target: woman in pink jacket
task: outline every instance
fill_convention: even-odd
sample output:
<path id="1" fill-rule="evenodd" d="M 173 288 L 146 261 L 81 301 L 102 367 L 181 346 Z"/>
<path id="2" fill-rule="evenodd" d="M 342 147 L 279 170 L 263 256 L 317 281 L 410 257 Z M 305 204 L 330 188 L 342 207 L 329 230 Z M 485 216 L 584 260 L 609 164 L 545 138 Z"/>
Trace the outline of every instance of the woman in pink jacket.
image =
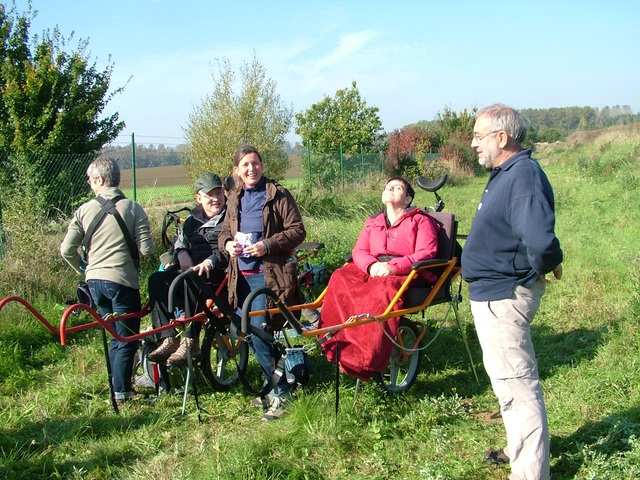
<path id="1" fill-rule="evenodd" d="M 381 198 L 385 208 L 377 214 L 368 218 L 352 252 L 353 262 L 338 269 L 331 276 L 321 312 L 320 326 L 324 327 L 342 323 L 352 316 L 365 313 L 380 314 L 388 305 L 410 272 L 412 263 L 436 257 L 437 250 L 437 226 L 425 212 L 411 205 L 414 197 L 414 190 L 406 179 L 394 176 L 386 182 Z M 342 330 L 324 344 L 323 350 L 330 361 L 335 361 L 337 348 L 340 367 L 344 372 L 367 381 L 374 372 L 383 372 L 388 364 L 392 349 L 392 343 L 386 336 L 383 327 L 393 339 L 399 319 L 393 318 L 381 325 L 376 322 Z M 428 282 L 435 282 L 435 274 L 426 271 L 422 277 Z"/>

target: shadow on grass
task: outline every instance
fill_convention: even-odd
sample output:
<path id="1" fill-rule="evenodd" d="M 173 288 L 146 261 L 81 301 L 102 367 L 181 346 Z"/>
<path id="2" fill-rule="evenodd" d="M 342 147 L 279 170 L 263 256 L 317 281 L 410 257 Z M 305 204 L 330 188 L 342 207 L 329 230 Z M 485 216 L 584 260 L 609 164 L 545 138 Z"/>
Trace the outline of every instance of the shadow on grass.
<path id="1" fill-rule="evenodd" d="M 630 440 L 633 436 L 637 437 L 640 430 L 640 407 L 634 407 L 616 414 L 608 416 L 597 422 L 590 422 L 583 425 L 572 434 L 565 437 L 551 436 L 552 456 L 558 460 L 553 463 L 552 471 L 554 479 L 563 480 L 573 479 L 584 464 L 588 456 L 601 455 L 607 459 L 618 458 L 623 459 L 632 448 Z M 634 463 L 631 458 L 628 463 Z"/>
<path id="2" fill-rule="evenodd" d="M 532 330 L 532 337 L 538 360 L 540 374 L 543 379 L 552 376 L 558 367 L 571 366 L 585 360 L 590 360 L 594 358 L 602 342 L 603 336 L 608 329 L 604 327 L 591 330 L 582 328 L 560 333 L 546 326 L 536 327 L 534 323 Z"/>
<path id="3" fill-rule="evenodd" d="M 116 468 L 132 465 L 144 456 L 142 449 L 133 449 L 127 442 L 119 443 L 114 440 L 110 447 L 105 447 L 104 443 L 96 441 L 117 437 L 124 433 L 139 429 L 158 422 L 161 416 L 153 412 L 145 412 L 134 416 L 113 416 L 103 417 L 81 416 L 69 420 L 51 419 L 35 422 L 26 422 L 18 428 L 0 431 L 0 478 L 23 479 L 70 477 L 76 472 L 86 472 L 108 469 L 110 465 Z M 97 445 L 95 449 L 90 448 L 92 443 Z"/>

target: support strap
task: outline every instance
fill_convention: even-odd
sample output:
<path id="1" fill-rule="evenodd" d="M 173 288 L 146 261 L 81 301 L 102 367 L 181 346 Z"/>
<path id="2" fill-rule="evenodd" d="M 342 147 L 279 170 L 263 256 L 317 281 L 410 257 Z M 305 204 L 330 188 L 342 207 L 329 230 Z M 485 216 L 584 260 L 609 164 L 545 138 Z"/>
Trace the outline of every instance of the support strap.
<path id="1" fill-rule="evenodd" d="M 86 258 L 90 249 L 91 239 L 93 235 L 103 222 L 107 214 L 111 214 L 116 220 L 122 232 L 132 257 L 135 267 L 139 270 L 139 252 L 137 246 L 132 237 L 122 217 L 114 205 L 125 197 L 118 195 L 110 200 L 98 195 L 94 198 L 101 204 L 102 209 L 91 222 L 85 233 L 81 246 Z"/>

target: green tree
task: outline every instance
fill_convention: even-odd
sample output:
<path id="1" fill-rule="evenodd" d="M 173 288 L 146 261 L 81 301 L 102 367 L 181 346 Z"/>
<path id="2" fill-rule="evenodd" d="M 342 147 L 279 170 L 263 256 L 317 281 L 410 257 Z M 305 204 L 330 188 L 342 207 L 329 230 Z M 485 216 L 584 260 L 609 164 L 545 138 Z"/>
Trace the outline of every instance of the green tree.
<path id="1" fill-rule="evenodd" d="M 266 70 L 254 55 L 253 62 L 244 64 L 240 70 L 242 87 L 239 93 L 234 93 L 235 74 L 228 59 L 218 61 L 219 77 L 213 76 L 214 86 L 213 94 L 207 96 L 201 104 L 195 107 L 186 127 L 185 166 L 190 177 L 194 178 L 206 171 L 213 171 L 225 176 L 231 172 L 233 153 L 242 144 L 249 143 L 259 150 L 265 162 L 265 171 L 271 178 L 282 179 L 288 166 L 287 148 L 290 148 L 285 137 L 291 127 L 293 113 L 292 108 L 284 105 L 276 91 L 276 82 L 266 77 Z"/>
<path id="2" fill-rule="evenodd" d="M 438 112 L 436 120 L 436 131 L 439 142 L 438 146 L 443 145 L 452 137 L 456 136 L 463 138 L 468 137 L 470 144 L 472 138 L 474 123 L 475 125 L 475 115 L 477 111 L 475 107 L 470 111 L 465 109 L 457 113 L 449 107 L 445 107 L 443 114 Z"/>
<path id="3" fill-rule="evenodd" d="M 341 146 L 344 153 L 359 153 L 361 147 L 366 150 L 375 144 L 381 132 L 382 126 L 377 107 L 367 107 L 366 102 L 361 97 L 354 80 L 351 87 L 343 89 L 337 91 L 334 97 L 325 96 L 324 100 L 313 104 L 307 111 L 295 114 L 296 124 L 295 133 L 301 136 L 305 145 L 310 142 L 313 151 L 323 153 L 339 153 Z"/>
<path id="4" fill-rule="evenodd" d="M 15 5 L 9 10 L 0 4 L 0 81 L 3 88 L 0 92 L 0 192 L 1 205 L 6 205 L 9 198 L 17 196 L 31 199 L 32 214 L 36 215 L 52 213 L 62 206 L 55 203 L 65 192 L 67 201 L 85 194 L 84 175 L 86 167 L 86 156 L 75 156 L 61 169 L 58 154 L 95 154 L 105 144 L 113 140 L 124 127 L 124 123 L 119 121 L 117 113 L 104 118 L 99 118 L 108 103 L 122 88 L 109 93 L 113 65 L 110 61 L 106 69 L 101 71 L 88 59 L 87 40 L 81 40 L 75 50 L 66 52 L 74 34 L 65 39 L 57 28 L 52 31 L 46 30 L 39 36 L 30 37 L 29 31 L 30 25 L 37 12 L 16 13 Z"/>

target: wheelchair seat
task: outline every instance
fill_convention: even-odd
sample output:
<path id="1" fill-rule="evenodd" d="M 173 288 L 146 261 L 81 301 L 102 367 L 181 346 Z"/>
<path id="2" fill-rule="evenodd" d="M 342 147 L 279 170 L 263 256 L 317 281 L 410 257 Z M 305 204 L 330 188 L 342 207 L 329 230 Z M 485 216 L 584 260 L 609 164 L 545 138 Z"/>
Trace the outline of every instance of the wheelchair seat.
<path id="1" fill-rule="evenodd" d="M 457 267 L 460 263 L 460 257 L 459 246 L 456 240 L 458 222 L 453 214 L 444 212 L 426 212 L 439 226 L 437 259 L 448 261 L 457 256 Z M 409 308 L 416 307 L 422 304 L 432 290 L 432 286 L 427 283 L 422 277 L 418 277 L 407 290 L 403 297 L 403 308 Z M 451 301 L 451 288 L 450 290 L 451 277 L 445 283 L 438 291 L 429 305 L 433 305 Z M 440 267 L 436 269 L 432 269 L 436 274 L 440 275 L 444 267 Z"/>

